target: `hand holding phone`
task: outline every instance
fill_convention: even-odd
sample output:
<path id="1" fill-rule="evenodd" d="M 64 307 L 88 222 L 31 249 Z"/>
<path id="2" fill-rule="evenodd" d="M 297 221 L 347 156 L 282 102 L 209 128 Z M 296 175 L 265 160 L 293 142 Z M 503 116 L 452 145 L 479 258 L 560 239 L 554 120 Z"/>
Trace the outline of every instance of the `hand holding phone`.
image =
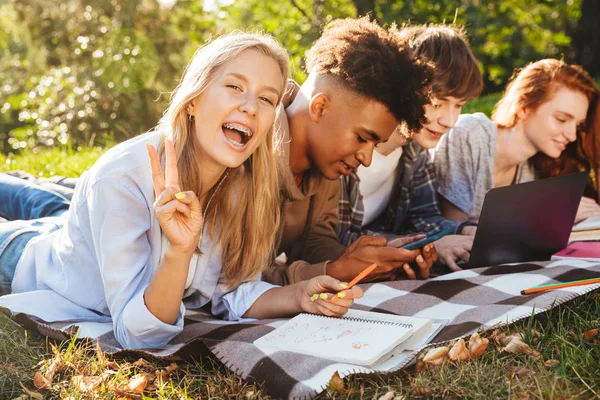
<path id="1" fill-rule="evenodd" d="M 445 228 L 434 234 L 428 236 L 422 239 L 407 244 L 399 247 L 408 250 L 413 250 L 421 248 L 427 244 L 434 242 L 438 240 L 451 232 Z"/>

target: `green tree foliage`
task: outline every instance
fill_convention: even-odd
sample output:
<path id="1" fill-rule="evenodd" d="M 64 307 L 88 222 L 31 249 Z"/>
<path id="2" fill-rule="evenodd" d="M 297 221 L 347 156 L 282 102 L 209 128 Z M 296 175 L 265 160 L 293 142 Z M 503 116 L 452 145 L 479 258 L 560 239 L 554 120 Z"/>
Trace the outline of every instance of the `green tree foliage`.
<path id="1" fill-rule="evenodd" d="M 71 139 L 76 144 L 90 144 L 107 136 L 119 141 L 138 134 L 154 126 L 166 107 L 170 91 L 178 84 L 183 68 L 196 50 L 216 29 L 215 19 L 203 11 L 201 3 L 184 1 L 175 3 L 169 8 L 162 6 L 155 0 L 69 0 L 50 4 L 45 0 L 22 0 L 0 6 L 0 20 L 7 29 L 0 34 L 0 80 L 3 84 L 0 102 L 0 148 L 5 152 L 18 149 L 65 144 Z"/>
<path id="2" fill-rule="evenodd" d="M 211 10 L 205 10 L 202 1 L 176 0 L 66 0 L 59 2 L 44 0 L 2 0 L 0 6 L 0 151 L 7 152 L 65 144 L 76 145 L 103 142 L 107 136 L 117 141 L 139 134 L 155 125 L 167 105 L 169 93 L 178 83 L 184 67 L 198 47 L 212 36 L 236 29 L 266 31 L 277 37 L 288 50 L 294 68 L 293 75 L 300 83 L 306 77 L 303 60 L 305 52 L 319 36 L 324 25 L 336 18 L 369 14 L 383 24 L 455 22 L 466 26 L 474 52 L 480 61 L 488 93 L 500 90 L 515 68 L 544 57 L 560 57 L 566 52 L 577 53 L 571 42 L 574 33 L 582 30 L 577 25 L 581 15 L 581 0 L 300 0 L 267 1 L 263 0 L 231 0 L 226 4 L 213 0 Z"/>
<path id="3" fill-rule="evenodd" d="M 342 0 L 329 1 L 319 0 L 291 0 L 281 3 L 256 0 L 236 1 L 223 9 L 228 13 L 230 24 L 237 27 L 262 27 L 277 36 L 289 50 L 297 66 L 301 66 L 302 55 L 318 37 L 318 33 L 324 24 L 335 18 L 350 16 L 369 15 L 386 25 L 395 23 L 401 26 L 407 23 L 456 23 L 465 26 L 470 38 L 473 50 L 480 61 L 487 91 L 496 91 L 502 87 L 515 68 L 544 57 L 560 58 L 568 49 L 580 15 L 581 0 L 554 1 L 540 0 L 459 0 L 354 0 L 350 1 Z"/>

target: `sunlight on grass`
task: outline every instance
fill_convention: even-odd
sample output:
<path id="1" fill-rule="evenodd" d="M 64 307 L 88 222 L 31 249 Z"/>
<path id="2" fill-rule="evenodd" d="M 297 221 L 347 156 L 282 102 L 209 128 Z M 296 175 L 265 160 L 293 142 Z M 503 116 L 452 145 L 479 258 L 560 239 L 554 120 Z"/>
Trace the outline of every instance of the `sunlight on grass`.
<path id="1" fill-rule="evenodd" d="M 542 354 L 542 359 L 536 360 L 524 354 L 510 354 L 501 351 L 502 346 L 493 342 L 481 358 L 470 362 L 447 362 L 443 367 L 430 367 L 417 373 L 414 368 L 386 375 L 352 376 L 320 395 L 318 399 L 377 399 L 387 394 L 387 398 L 405 398 L 504 399 L 508 398 L 531 399 L 595 399 L 600 391 L 600 378 L 597 367 L 600 363 L 600 347 L 597 342 L 584 339 L 580 333 L 600 326 L 600 292 L 596 291 L 585 295 L 540 315 L 501 329 L 505 333 L 522 333 L 527 343 Z M 0 393 L 10 399 L 23 394 L 20 382 L 29 390 L 40 392 L 50 398 L 81 398 L 82 394 L 72 378 L 77 375 L 100 376 L 110 373 L 110 378 L 103 381 L 94 394 L 98 398 L 116 398 L 114 387 L 122 387 L 134 377 L 165 370 L 172 361 L 146 361 L 98 356 L 92 343 L 83 340 L 58 343 L 57 347 L 65 366 L 59 368 L 51 389 L 35 389 L 32 384 L 35 372 L 46 373 L 54 356 L 49 343 L 37 334 L 29 333 L 4 316 L 0 316 L 0 361 L 0 374 Z M 179 369 L 145 395 L 157 399 L 233 398 L 244 399 L 270 399 L 259 386 L 248 384 L 212 357 L 202 357 L 197 361 L 176 361 Z"/>
<path id="2" fill-rule="evenodd" d="M 42 150 L 36 154 L 29 152 L 24 152 L 17 154 L 7 156 L 0 154 L 0 172 L 4 172 L 12 170 L 23 170 L 38 176 L 50 177 L 57 175 L 71 177 L 78 177 L 85 171 L 90 168 L 97 159 L 106 149 L 98 147 L 87 148 L 70 151 L 64 148 L 55 148 Z"/>

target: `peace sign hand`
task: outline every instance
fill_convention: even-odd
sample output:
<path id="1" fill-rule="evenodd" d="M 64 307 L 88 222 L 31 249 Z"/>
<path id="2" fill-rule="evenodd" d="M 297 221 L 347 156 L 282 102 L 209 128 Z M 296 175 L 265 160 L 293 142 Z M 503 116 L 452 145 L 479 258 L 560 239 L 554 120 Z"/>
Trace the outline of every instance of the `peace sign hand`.
<path id="1" fill-rule="evenodd" d="M 165 139 L 166 162 L 165 175 L 163 174 L 156 149 L 150 144 L 146 145 L 150 162 L 154 190 L 156 199 L 153 205 L 160 227 L 173 247 L 182 252 L 192 252 L 197 247 L 203 225 L 201 208 L 199 200 L 194 192 L 190 191 L 181 192 L 179 184 L 177 162 L 173 142 L 169 139 Z"/>

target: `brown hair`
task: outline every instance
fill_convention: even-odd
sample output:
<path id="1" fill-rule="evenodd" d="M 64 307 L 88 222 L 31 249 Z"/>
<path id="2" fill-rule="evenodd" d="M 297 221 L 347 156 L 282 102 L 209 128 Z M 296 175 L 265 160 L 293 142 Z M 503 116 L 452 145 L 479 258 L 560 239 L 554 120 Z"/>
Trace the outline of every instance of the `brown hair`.
<path id="1" fill-rule="evenodd" d="M 406 25 L 399 33 L 401 37 L 407 39 L 415 57 L 430 63 L 434 69 L 432 83 L 433 96 L 438 97 L 452 96 L 461 99 L 469 99 L 479 96 L 483 88 L 483 79 L 476 59 L 471 50 L 463 27 L 454 25 L 418 25 L 414 26 Z"/>
<path id="2" fill-rule="evenodd" d="M 367 17 L 357 19 L 349 18 L 336 20 L 327 25 L 322 35 L 306 54 L 307 71 L 334 76 L 340 79 L 347 87 L 360 95 L 384 104 L 399 122 L 404 122 L 410 129 L 418 131 L 426 122 L 424 106 L 429 103 L 428 87 L 431 68 L 424 62 L 413 58 L 407 42 L 399 36 L 395 24 L 386 30 Z"/>
<path id="3" fill-rule="evenodd" d="M 207 198 L 214 197 L 204 215 L 209 232 L 222 248 L 222 276 L 227 284 L 232 287 L 257 276 L 270 261 L 273 255 L 276 232 L 280 222 L 280 173 L 276 152 L 276 144 L 279 140 L 279 134 L 272 128 L 252 154 L 240 167 L 230 169 L 227 176 L 223 176 L 221 186 L 216 185 L 210 189 Z M 188 119 L 186 108 L 194 99 L 201 95 L 213 80 L 218 69 L 244 51 L 251 49 L 259 51 L 276 61 L 280 69 L 283 89 L 289 74 L 289 61 L 287 53 L 272 36 L 261 34 L 233 33 L 220 37 L 198 50 L 187 68 L 179 85 L 172 94 L 169 107 L 155 129 L 163 132 L 173 140 L 177 157 L 179 176 L 182 190 L 193 190 L 198 196 L 202 191 L 199 177 L 201 173 L 196 157 L 197 142 L 193 125 Z"/>

